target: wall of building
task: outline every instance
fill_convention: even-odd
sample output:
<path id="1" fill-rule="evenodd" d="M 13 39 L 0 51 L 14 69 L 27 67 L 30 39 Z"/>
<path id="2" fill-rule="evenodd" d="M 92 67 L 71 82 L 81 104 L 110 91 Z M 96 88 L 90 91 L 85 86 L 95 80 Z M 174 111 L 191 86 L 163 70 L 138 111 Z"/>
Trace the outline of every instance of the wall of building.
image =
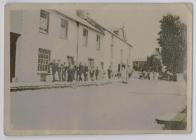
<path id="1" fill-rule="evenodd" d="M 51 51 L 51 62 L 54 58 L 56 60 L 60 59 L 62 63 L 67 61 L 67 56 L 72 56 L 76 62 L 77 52 L 77 44 L 78 46 L 78 58 L 79 62 L 88 64 L 88 58 L 94 59 L 95 66 L 101 67 L 100 63 L 104 61 L 104 69 L 107 70 L 112 61 L 114 71 L 117 71 L 118 66 L 121 62 L 121 50 L 123 50 L 122 62 L 126 64 L 129 57 L 129 48 L 127 44 L 115 37 L 114 36 L 112 41 L 112 35 L 106 31 L 104 35 L 99 33 L 79 23 L 79 28 L 76 22 L 72 20 L 66 18 L 59 14 L 54 11 L 47 11 L 50 13 L 49 18 L 49 30 L 47 34 L 39 32 L 40 22 L 40 10 L 28 10 L 16 13 L 12 16 L 13 22 L 16 22 L 17 26 L 14 23 L 11 27 L 11 31 L 18 32 L 22 33 L 17 42 L 16 59 L 16 76 L 19 82 L 40 81 L 40 74 L 38 71 L 38 52 L 39 48 L 45 49 Z M 66 39 L 62 39 L 60 36 L 60 21 L 62 17 L 68 21 L 68 35 Z M 86 28 L 88 31 L 88 45 L 84 47 L 83 38 L 83 28 Z M 100 49 L 97 49 L 97 45 L 96 36 L 100 34 Z M 111 57 L 111 45 L 113 42 L 113 57 Z M 78 37 L 78 42 L 76 41 Z M 18 19 L 18 21 L 14 20 Z M 15 28 L 20 27 L 17 29 Z"/>
<path id="2" fill-rule="evenodd" d="M 10 20 L 11 18 L 10 27 L 10 32 L 16 33 L 21 35 L 22 31 L 23 21 L 23 11 L 15 10 L 14 10 L 10 12 Z M 22 37 L 20 36 L 17 41 L 16 44 L 16 66 L 15 73 L 21 73 L 21 69 L 22 68 L 21 66 L 23 65 L 20 65 L 20 61 L 22 58 L 21 59 L 22 55 L 21 47 L 22 43 Z"/>
<path id="3" fill-rule="evenodd" d="M 10 28 L 11 32 L 12 32 L 16 33 L 21 34 L 22 28 L 23 23 L 22 25 L 23 11 L 21 10 L 14 10 L 10 12 L 11 21 L 10 24 Z"/>
<path id="4" fill-rule="evenodd" d="M 105 32 L 105 37 L 104 35 L 103 42 L 104 42 L 103 45 L 103 49 L 104 53 L 103 51 L 104 57 L 104 69 L 107 70 L 111 63 L 112 62 L 111 51 L 112 38 L 111 34 L 110 34 L 107 32 Z"/>
<path id="5" fill-rule="evenodd" d="M 104 52 L 103 43 L 103 37 L 105 37 L 101 34 L 92 30 L 90 30 L 85 27 L 81 25 L 79 27 L 79 60 L 87 64 L 88 64 L 88 60 L 89 58 L 94 59 L 95 65 L 95 66 L 99 66 L 101 61 L 104 61 L 104 57 L 103 52 Z M 87 46 L 84 45 L 83 40 L 83 28 L 86 28 L 88 31 L 88 42 Z M 98 34 L 100 37 L 100 49 L 97 49 L 97 45 L 96 38 Z"/>
<path id="6" fill-rule="evenodd" d="M 117 71 L 118 69 L 118 64 L 120 64 L 131 65 L 132 61 L 131 55 L 132 55 L 131 53 L 132 49 L 125 43 L 118 38 L 114 36 L 112 38 L 112 34 L 108 32 L 107 31 L 104 39 L 105 52 L 104 52 L 106 67 L 107 69 L 112 63 L 112 67 L 113 71 Z M 110 53 L 112 53 L 111 48 L 112 44 L 113 46 L 113 55 Z M 121 54 L 121 49 L 123 53 L 122 52 L 122 57 Z"/>
<path id="7" fill-rule="evenodd" d="M 16 60 L 17 60 L 16 75 L 18 79 L 18 81 L 38 81 L 40 80 L 40 76 L 38 73 L 37 67 L 38 63 L 38 52 L 39 48 L 41 48 L 52 51 L 51 52 L 51 60 L 56 59 L 56 60 L 60 58 L 61 62 L 67 60 L 67 56 L 72 56 L 76 59 L 76 40 L 77 34 L 76 29 L 76 23 L 68 19 L 69 23 L 68 28 L 68 37 L 69 38 L 65 39 L 60 38 L 60 19 L 63 18 L 55 13 L 50 11 L 49 24 L 49 30 L 48 34 L 41 33 L 39 30 L 40 20 L 40 11 L 36 10 L 37 11 L 32 11 L 28 10 L 23 13 L 23 23 L 21 35 L 20 40 L 21 38 L 21 44 L 17 49 L 18 56 L 23 56 L 21 57 L 17 57 Z"/>

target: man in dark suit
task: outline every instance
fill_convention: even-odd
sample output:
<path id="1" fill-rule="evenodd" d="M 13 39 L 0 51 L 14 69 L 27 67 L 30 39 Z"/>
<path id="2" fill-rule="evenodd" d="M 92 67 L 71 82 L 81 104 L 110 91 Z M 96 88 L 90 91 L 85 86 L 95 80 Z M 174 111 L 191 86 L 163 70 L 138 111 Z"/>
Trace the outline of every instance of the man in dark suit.
<path id="1" fill-rule="evenodd" d="M 88 79 L 88 67 L 85 63 L 84 68 L 84 81 L 87 81 Z"/>
<path id="2" fill-rule="evenodd" d="M 96 80 L 98 80 L 99 71 L 98 67 L 96 67 L 95 74 Z"/>
<path id="3" fill-rule="evenodd" d="M 49 64 L 49 65 L 52 69 L 53 82 L 55 82 L 56 81 L 55 76 L 57 70 L 56 65 L 56 60 L 55 59 L 50 63 Z"/>
<path id="4" fill-rule="evenodd" d="M 82 62 L 80 62 L 78 70 L 79 81 L 82 81 L 83 68 L 83 65 L 80 63 Z"/>
<path id="5" fill-rule="evenodd" d="M 65 81 L 66 80 L 66 76 L 67 68 L 65 61 L 62 65 L 61 63 L 61 70 L 62 72 L 61 73 L 62 81 Z"/>

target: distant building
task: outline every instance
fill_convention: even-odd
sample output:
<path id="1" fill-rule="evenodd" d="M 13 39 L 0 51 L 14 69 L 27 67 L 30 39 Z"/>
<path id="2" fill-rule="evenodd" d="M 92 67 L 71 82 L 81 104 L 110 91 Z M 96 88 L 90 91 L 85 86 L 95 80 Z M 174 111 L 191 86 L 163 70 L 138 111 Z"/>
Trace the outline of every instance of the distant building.
<path id="1" fill-rule="evenodd" d="M 84 64 L 90 65 L 94 67 L 97 66 L 101 69 L 107 70 L 108 66 L 112 66 L 113 71 L 118 71 L 122 65 L 132 65 L 131 52 L 132 54 L 132 47 L 125 39 L 121 37 L 116 33 L 109 30 L 100 25 L 95 25 L 96 22 L 91 18 L 91 21 L 86 19 L 85 14 L 83 18 L 75 13 L 71 13 L 62 11 L 52 10 L 28 10 L 22 11 L 17 10 L 11 12 L 10 41 L 10 81 L 14 78 L 21 82 L 27 82 L 44 80 L 48 81 L 48 76 L 51 74 L 49 68 L 48 64 L 53 60 L 60 60 L 61 63 L 65 62 L 68 63 L 74 63 L 76 64 L 80 62 Z"/>
<path id="2" fill-rule="evenodd" d="M 142 71 L 147 63 L 147 61 L 145 60 L 136 60 L 138 61 L 133 61 L 133 66 L 134 70 L 138 71 Z"/>

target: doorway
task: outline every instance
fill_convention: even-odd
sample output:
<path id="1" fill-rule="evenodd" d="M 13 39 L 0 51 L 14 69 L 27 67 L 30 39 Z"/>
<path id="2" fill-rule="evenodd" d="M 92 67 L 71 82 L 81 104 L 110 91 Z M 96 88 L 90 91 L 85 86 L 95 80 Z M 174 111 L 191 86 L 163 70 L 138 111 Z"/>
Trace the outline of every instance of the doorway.
<path id="1" fill-rule="evenodd" d="M 12 82 L 12 80 L 15 76 L 15 66 L 16 64 L 15 65 L 16 61 L 16 46 L 17 40 L 20 35 L 20 34 L 15 33 L 11 32 L 10 33 L 10 82 Z"/>

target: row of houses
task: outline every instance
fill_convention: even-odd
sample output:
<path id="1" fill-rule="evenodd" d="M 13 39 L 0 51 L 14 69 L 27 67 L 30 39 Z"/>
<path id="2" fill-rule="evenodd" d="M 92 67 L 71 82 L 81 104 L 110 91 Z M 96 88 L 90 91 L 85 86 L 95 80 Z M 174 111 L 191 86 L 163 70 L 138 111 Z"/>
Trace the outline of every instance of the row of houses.
<path id="1" fill-rule="evenodd" d="M 48 64 L 53 60 L 60 60 L 61 63 L 69 61 L 76 64 L 81 63 L 88 65 L 96 66 L 106 71 L 110 65 L 113 71 L 119 71 L 122 65 L 128 65 L 132 68 L 132 46 L 126 41 L 125 30 L 124 28 L 108 29 L 101 25 L 96 21 L 88 16 L 84 11 L 78 11 L 74 12 L 63 10 L 57 10 L 41 9 L 39 10 L 14 10 L 10 12 L 10 49 L 10 80 L 16 79 L 20 82 L 29 82 L 40 81 L 44 75 L 46 82 L 48 77 L 50 74 Z"/>

